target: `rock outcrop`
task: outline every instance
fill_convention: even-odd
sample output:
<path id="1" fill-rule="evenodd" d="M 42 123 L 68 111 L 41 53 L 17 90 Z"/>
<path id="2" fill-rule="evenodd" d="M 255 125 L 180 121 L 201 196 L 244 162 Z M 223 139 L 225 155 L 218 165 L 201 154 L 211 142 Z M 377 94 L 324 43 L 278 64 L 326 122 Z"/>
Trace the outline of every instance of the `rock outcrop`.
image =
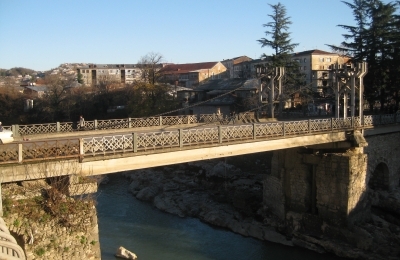
<path id="1" fill-rule="evenodd" d="M 269 169 L 265 166 L 262 173 L 247 173 L 234 166 L 221 161 L 216 160 L 189 163 L 167 167 L 128 172 L 124 174 L 131 182 L 129 190 L 136 198 L 151 203 L 160 210 L 183 217 L 194 217 L 210 224 L 228 229 L 239 234 L 286 245 L 303 247 L 321 253 L 332 253 L 342 257 L 357 259 L 400 259 L 400 190 L 389 192 L 369 190 L 372 203 L 371 218 L 369 222 L 357 223 L 351 227 L 339 227 L 323 222 L 317 215 L 292 212 L 287 213 L 284 223 L 280 220 L 276 219 L 263 204 L 263 180 Z"/>
<path id="2" fill-rule="evenodd" d="M 128 250 L 121 246 L 117 249 L 115 256 L 119 258 L 126 259 L 133 259 L 133 260 L 137 259 L 137 255 L 132 252 Z"/>

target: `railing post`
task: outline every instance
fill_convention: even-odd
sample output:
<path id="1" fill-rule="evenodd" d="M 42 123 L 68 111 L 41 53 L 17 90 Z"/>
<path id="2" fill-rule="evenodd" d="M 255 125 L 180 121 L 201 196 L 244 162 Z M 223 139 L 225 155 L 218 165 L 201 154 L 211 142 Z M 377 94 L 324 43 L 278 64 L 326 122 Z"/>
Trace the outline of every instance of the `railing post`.
<path id="1" fill-rule="evenodd" d="M 182 148 L 183 146 L 183 129 L 179 129 L 179 147 Z"/>
<path id="2" fill-rule="evenodd" d="M 98 123 L 96 118 L 94 121 L 94 130 L 97 130 L 98 126 Z"/>
<path id="3" fill-rule="evenodd" d="M 282 122 L 282 124 L 283 136 L 285 136 L 285 122 Z"/>
<path id="4" fill-rule="evenodd" d="M 11 126 L 13 134 L 14 137 L 18 137 L 19 135 L 19 125 L 13 125 Z"/>
<path id="5" fill-rule="evenodd" d="M 79 161 L 82 163 L 84 156 L 84 145 L 83 138 L 79 138 Z"/>
<path id="6" fill-rule="evenodd" d="M 330 125 L 331 131 L 333 131 L 333 119 L 331 116 Z"/>
<path id="7" fill-rule="evenodd" d="M 256 139 L 256 124 L 254 123 L 252 124 L 253 128 L 252 130 L 253 130 L 252 134 L 253 132 L 253 139 Z"/>
<path id="8" fill-rule="evenodd" d="M 128 128 L 132 128 L 131 118 L 128 118 Z"/>
<path id="9" fill-rule="evenodd" d="M 220 124 L 218 127 L 218 139 L 219 141 L 217 142 L 222 143 L 222 129 Z"/>
<path id="10" fill-rule="evenodd" d="M 132 140 L 133 144 L 133 152 L 136 153 L 137 151 L 138 146 L 137 144 L 138 134 L 135 132 L 133 132 L 133 136 Z"/>
<path id="11" fill-rule="evenodd" d="M 60 132 L 60 122 L 56 122 L 56 132 Z"/>
<path id="12" fill-rule="evenodd" d="M 311 119 L 308 119 L 308 132 L 311 133 Z"/>
<path id="13" fill-rule="evenodd" d="M 23 159 L 23 147 L 22 143 L 19 143 L 18 146 L 18 162 L 19 162 L 21 163 Z"/>
<path id="14" fill-rule="evenodd" d="M 162 116 L 159 116 L 159 126 L 160 126 L 164 125 L 162 123 Z"/>
<path id="15" fill-rule="evenodd" d="M 353 128 L 355 128 L 354 117 L 353 115 L 351 118 L 351 128 L 355 129 Z"/>

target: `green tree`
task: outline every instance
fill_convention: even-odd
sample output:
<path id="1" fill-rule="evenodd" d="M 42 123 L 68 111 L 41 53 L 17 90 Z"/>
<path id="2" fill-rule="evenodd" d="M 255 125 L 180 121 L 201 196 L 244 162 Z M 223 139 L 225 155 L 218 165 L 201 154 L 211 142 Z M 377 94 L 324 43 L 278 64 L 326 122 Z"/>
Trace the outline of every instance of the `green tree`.
<path id="1" fill-rule="evenodd" d="M 170 94 L 171 88 L 169 85 L 163 84 L 158 84 L 152 85 L 148 83 L 144 82 L 137 82 L 126 89 L 126 95 L 129 96 L 129 100 L 127 101 L 129 114 L 132 117 L 139 117 L 152 116 L 174 110 L 178 108 L 178 101 Z"/>
<path id="2" fill-rule="evenodd" d="M 78 83 L 83 84 L 84 83 L 83 80 L 83 75 L 80 73 L 78 73 L 77 78 Z"/>
<path id="3" fill-rule="evenodd" d="M 272 9 L 272 14 L 267 15 L 272 19 L 272 21 L 262 25 L 270 29 L 265 32 L 266 36 L 270 36 L 270 38 L 262 38 L 257 42 L 261 42 L 261 47 L 268 47 L 272 48 L 274 52 L 272 56 L 272 66 L 277 67 L 286 66 L 288 61 L 290 60 L 290 55 L 298 44 L 296 43 L 291 43 L 290 34 L 288 31 L 289 29 L 289 25 L 292 23 L 287 15 L 285 6 L 280 3 L 274 5 L 269 4 Z M 268 55 L 263 54 L 264 58 Z"/>
<path id="4" fill-rule="evenodd" d="M 268 38 L 262 38 L 258 40 L 262 47 L 268 47 L 272 49 L 273 53 L 271 57 L 264 53 L 262 57 L 270 60 L 269 68 L 274 69 L 276 67 L 285 67 L 285 75 L 283 82 L 285 88 L 284 92 L 287 94 L 294 93 L 296 89 L 304 85 L 305 81 L 305 77 L 299 70 L 299 64 L 292 59 L 292 54 L 298 43 L 292 43 L 292 39 L 290 38 L 289 25 L 292 23 L 287 15 L 286 7 L 280 3 L 275 5 L 269 4 L 272 9 L 272 14 L 267 15 L 271 18 L 271 21 L 262 25 L 268 29 L 265 33 Z"/>
<path id="5" fill-rule="evenodd" d="M 398 95 L 398 89 L 393 89 L 397 82 L 393 66 L 395 65 L 397 54 L 395 50 L 399 50 L 398 43 L 398 21 L 395 14 L 398 3 L 391 2 L 386 4 L 379 0 L 353 0 L 353 2 L 342 2 L 352 9 L 356 24 L 355 26 L 345 25 L 338 25 L 348 32 L 342 35 L 345 39 L 341 46 L 329 45 L 334 51 L 342 51 L 351 57 L 353 62 L 367 61 L 368 65 L 368 73 L 364 79 L 364 95 L 369 104 L 371 110 L 376 100 L 380 100 L 381 110 L 383 110 L 388 97 L 391 91 Z"/>
<path id="6" fill-rule="evenodd" d="M 356 25 L 347 25 L 339 24 L 338 26 L 349 32 L 342 34 L 345 40 L 341 44 L 340 46 L 326 44 L 332 49 L 337 52 L 343 53 L 345 55 L 352 57 L 355 62 L 364 61 L 366 57 L 366 38 L 368 19 L 368 6 L 366 0 L 353 0 L 353 3 L 342 1 L 345 4 L 351 9 L 355 19 Z"/>

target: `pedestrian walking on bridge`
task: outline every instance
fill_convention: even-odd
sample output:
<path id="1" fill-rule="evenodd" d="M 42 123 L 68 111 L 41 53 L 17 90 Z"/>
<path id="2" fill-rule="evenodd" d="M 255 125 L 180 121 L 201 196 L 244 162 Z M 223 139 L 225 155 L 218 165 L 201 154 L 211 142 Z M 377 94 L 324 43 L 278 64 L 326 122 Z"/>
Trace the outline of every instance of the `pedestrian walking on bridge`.
<path id="1" fill-rule="evenodd" d="M 79 121 L 79 130 L 84 130 L 85 125 L 85 121 L 82 115 L 81 114 Z"/>

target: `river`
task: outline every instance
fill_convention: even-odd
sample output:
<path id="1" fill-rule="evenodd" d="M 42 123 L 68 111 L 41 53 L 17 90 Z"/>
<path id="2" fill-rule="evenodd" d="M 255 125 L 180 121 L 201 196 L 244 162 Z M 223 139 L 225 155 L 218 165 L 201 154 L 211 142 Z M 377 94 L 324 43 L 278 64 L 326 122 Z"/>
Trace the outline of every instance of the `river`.
<path id="1" fill-rule="evenodd" d="M 330 255 L 322 255 L 308 250 L 271 243 L 242 236 L 223 229 L 212 227 L 194 218 L 183 218 L 162 212 L 147 203 L 139 201 L 127 191 L 129 184 L 127 180 L 119 174 L 109 175 L 110 179 L 109 184 L 101 185 L 97 194 L 97 207 L 101 252 L 102 260 L 113 260 L 117 259 L 114 255 L 117 248 L 122 246 L 135 253 L 139 260 L 223 260 L 227 259 L 276 260 L 280 259 L 291 260 L 337 260 L 341 258 Z"/>

